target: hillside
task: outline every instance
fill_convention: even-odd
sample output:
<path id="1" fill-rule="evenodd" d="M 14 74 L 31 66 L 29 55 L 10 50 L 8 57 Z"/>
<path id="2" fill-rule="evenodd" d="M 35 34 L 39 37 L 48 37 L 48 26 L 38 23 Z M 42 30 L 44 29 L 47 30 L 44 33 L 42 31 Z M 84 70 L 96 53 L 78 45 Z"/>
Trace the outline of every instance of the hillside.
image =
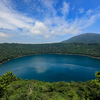
<path id="1" fill-rule="evenodd" d="M 1 64 L 6 61 L 11 59 L 15 59 L 13 58 L 24 56 L 38 54 L 59 54 L 57 53 L 66 54 L 75 54 L 86 55 L 94 57 L 96 57 L 100 58 L 100 42 L 99 44 L 93 43 L 89 44 L 81 43 L 61 43 L 45 44 L 17 44 L 11 43 L 13 44 L 3 43 L 5 44 L 0 44 L 0 62 Z"/>
<path id="2" fill-rule="evenodd" d="M 4 62 L 8 60 L 13 59 L 17 57 L 30 55 L 39 54 L 56 54 L 60 53 L 65 54 L 75 54 L 86 55 L 95 57 L 99 57 L 100 59 L 100 43 L 98 44 L 94 43 L 96 44 L 92 43 L 94 44 L 75 43 L 61 43 L 45 44 L 15 44 L 11 43 L 13 44 L 9 44 L 3 43 L 5 44 L 0 44 L 0 63 Z"/>
<path id="3" fill-rule="evenodd" d="M 64 43 L 100 43 L 100 34 L 90 33 L 86 33 L 84 34 L 78 35 L 71 38 L 67 40 L 61 42 Z"/>

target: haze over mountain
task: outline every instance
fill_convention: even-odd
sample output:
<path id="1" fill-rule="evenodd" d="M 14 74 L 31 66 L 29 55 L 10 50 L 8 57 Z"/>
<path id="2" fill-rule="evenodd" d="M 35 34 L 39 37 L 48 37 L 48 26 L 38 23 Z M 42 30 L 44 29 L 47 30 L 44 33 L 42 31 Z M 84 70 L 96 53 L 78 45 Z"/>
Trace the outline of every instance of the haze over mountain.
<path id="1" fill-rule="evenodd" d="M 100 34 L 92 33 L 87 33 L 79 35 L 78 35 L 66 40 L 62 41 L 62 43 L 100 43 Z"/>

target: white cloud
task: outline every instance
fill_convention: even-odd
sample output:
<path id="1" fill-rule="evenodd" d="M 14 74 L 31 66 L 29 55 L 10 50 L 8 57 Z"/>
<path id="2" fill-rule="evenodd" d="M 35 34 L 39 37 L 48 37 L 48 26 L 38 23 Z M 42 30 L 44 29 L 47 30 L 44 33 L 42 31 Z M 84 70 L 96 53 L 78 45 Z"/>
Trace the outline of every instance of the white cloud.
<path id="1" fill-rule="evenodd" d="M 38 1 L 42 4 L 38 7 L 40 7 L 41 13 L 45 15 L 42 20 L 40 19 L 35 18 L 34 15 L 30 17 L 27 17 L 24 13 L 20 13 L 17 11 L 13 10 L 11 6 L 9 6 L 9 3 L 7 4 L 8 1 L 6 0 L 1 0 L 0 3 L 0 29 L 2 29 L 7 30 L 7 31 L 3 32 L 5 33 L 1 32 L 0 35 L 3 37 L 9 38 L 8 36 L 8 29 L 11 33 L 15 33 L 17 30 L 18 35 L 36 36 L 37 37 L 39 36 L 46 39 L 50 38 L 50 36 L 59 36 L 69 34 L 75 34 L 82 33 L 82 30 L 86 28 L 87 27 L 91 26 L 100 16 L 99 12 L 99 8 L 94 11 L 90 9 L 85 14 L 84 8 L 80 8 L 79 11 L 79 13 L 84 13 L 83 16 L 78 18 L 78 16 L 76 17 L 75 15 L 73 19 L 65 19 L 67 15 L 68 16 L 70 9 L 70 4 L 64 1 L 63 3 L 63 7 L 61 8 L 60 9 L 59 13 L 64 15 L 62 16 L 58 16 L 57 14 L 58 10 L 53 6 L 57 4 L 52 0 L 40 0 Z M 74 8 L 71 9 L 75 9 L 75 6 Z M 25 0 L 26 2 L 28 1 L 26 0 Z M 22 32 L 20 31 L 21 29 L 22 31 Z M 33 18 L 34 16 L 34 20 Z M 37 8 L 36 9 L 37 11 Z"/>
<path id="2" fill-rule="evenodd" d="M 28 3 L 32 0 L 23 0 L 27 3 Z"/>
<path id="3" fill-rule="evenodd" d="M 78 24 L 79 29 L 83 29 L 92 25 L 96 20 L 99 16 L 95 15 L 90 16 L 89 18 L 85 17 L 78 20 L 78 22 L 79 26 Z"/>
<path id="4" fill-rule="evenodd" d="M 84 13 L 84 8 L 79 8 L 79 13 Z"/>
<path id="5" fill-rule="evenodd" d="M 83 32 L 77 29 L 73 29 L 69 28 L 70 29 L 65 29 L 63 30 L 63 34 L 75 34 Z"/>
<path id="6" fill-rule="evenodd" d="M 48 34 L 48 30 L 46 26 L 41 22 L 36 21 L 35 26 L 32 28 L 30 30 L 31 33 L 37 35 L 43 35 Z M 46 37 L 47 37 L 47 36 L 46 35 Z"/>
<path id="7" fill-rule="evenodd" d="M 75 8 L 75 6 L 73 6 L 72 9 L 73 11 Z"/>
<path id="8" fill-rule="evenodd" d="M 50 36 L 49 35 L 45 35 L 45 37 L 47 40 Z"/>
<path id="9" fill-rule="evenodd" d="M 43 13 L 46 13 L 46 15 L 50 16 L 50 14 L 54 16 L 55 16 L 57 12 L 56 11 L 53 6 L 54 4 L 55 6 L 57 2 L 55 1 L 57 0 L 53 1 L 55 0 L 39 0 L 42 6 L 42 8 L 45 8 L 44 12 L 43 11 L 42 9 L 39 10 L 43 12 Z"/>
<path id="10" fill-rule="evenodd" d="M 0 38 L 7 38 L 10 37 L 6 34 L 2 32 L 0 32 Z"/>
<path id="11" fill-rule="evenodd" d="M 69 9 L 70 7 L 68 2 L 67 4 L 64 0 L 63 4 L 63 8 L 61 8 L 61 11 L 64 16 L 69 13 Z"/>
<path id="12" fill-rule="evenodd" d="M 53 34 L 56 32 L 54 31 L 49 32 L 52 34 Z"/>
<path id="13" fill-rule="evenodd" d="M 10 33 L 9 35 L 6 33 L 0 32 L 0 42 L 4 42 L 8 40 L 7 39 L 10 37 Z"/>
<path id="14" fill-rule="evenodd" d="M 11 9 L 2 2 L 0 2 L 0 28 L 7 29 L 15 30 L 19 28 L 24 28 L 24 27 L 29 28 L 33 25 L 30 24 L 34 23 L 34 20 L 31 18 L 27 17 L 24 15 L 20 14 L 17 12 Z"/>
<path id="15" fill-rule="evenodd" d="M 86 14 L 89 15 L 93 12 L 92 11 L 91 9 L 87 11 Z"/>
<path id="16" fill-rule="evenodd" d="M 5 12 L 3 13 L 3 12 L 0 12 L 0 26 L 1 26 L 0 28 L 6 28 L 6 29 L 10 29 L 10 28 L 14 30 L 18 29 L 18 28 L 24 28 L 25 26 L 26 28 L 30 28 L 33 25 L 29 24 L 29 22 L 34 22 L 31 18 L 28 18 L 22 15 L 19 15 L 19 14 L 12 14 L 12 13 L 7 13 L 7 12 L 6 13 Z M 3 23 L 4 25 L 2 25 Z M 2 25 L 2 26 L 1 25 Z M 8 26 L 9 26 L 9 27 Z M 8 28 L 7 28 L 8 27 Z"/>

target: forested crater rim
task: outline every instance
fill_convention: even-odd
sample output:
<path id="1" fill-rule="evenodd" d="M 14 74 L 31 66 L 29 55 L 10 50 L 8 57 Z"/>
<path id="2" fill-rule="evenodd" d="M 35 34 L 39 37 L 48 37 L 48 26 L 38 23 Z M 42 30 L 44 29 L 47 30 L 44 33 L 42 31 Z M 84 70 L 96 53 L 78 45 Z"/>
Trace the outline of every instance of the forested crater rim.
<path id="1" fill-rule="evenodd" d="M 69 54 L 57 53 L 51 53 L 54 54 L 62 55 L 60 54 L 67 55 L 74 55 L 78 56 L 76 55 L 80 56 L 84 56 L 97 59 L 100 59 L 100 57 L 95 57 L 88 55 L 76 54 Z M 5 63 L 9 61 L 17 58 L 30 56 L 39 55 L 43 55 L 41 54 L 31 54 L 33 55 L 29 55 L 19 56 L 12 59 L 8 59 L 8 60 L 1 63 L 0 64 L 1 66 L 4 62 Z M 50 52 L 49 54 L 51 54 Z M 45 53 L 44 52 L 44 54 L 45 54 Z"/>
<path id="2" fill-rule="evenodd" d="M 7 62 L 7 61 L 21 57 L 33 55 L 44 54 L 60 54 L 75 55 L 87 56 L 90 57 L 100 59 L 100 46 L 99 42 L 98 44 L 91 43 L 93 44 L 77 43 L 60 43 L 44 44 L 21 44 L 13 43 L 9 44 L 7 43 L 3 43 L 5 44 L 0 44 L 0 66 L 3 63 Z"/>

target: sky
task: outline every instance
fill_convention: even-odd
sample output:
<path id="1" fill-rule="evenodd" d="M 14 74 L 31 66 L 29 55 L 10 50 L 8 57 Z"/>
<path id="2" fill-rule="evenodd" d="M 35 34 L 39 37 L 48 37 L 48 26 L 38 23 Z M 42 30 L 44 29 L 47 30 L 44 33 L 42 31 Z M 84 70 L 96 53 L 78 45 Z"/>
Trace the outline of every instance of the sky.
<path id="1" fill-rule="evenodd" d="M 49 43 L 61 42 L 62 41 L 70 38 L 77 35 L 85 33 L 96 33 L 100 34 L 100 0 L 0 0 L 0 43 L 30 43 L 34 44 Z"/>

